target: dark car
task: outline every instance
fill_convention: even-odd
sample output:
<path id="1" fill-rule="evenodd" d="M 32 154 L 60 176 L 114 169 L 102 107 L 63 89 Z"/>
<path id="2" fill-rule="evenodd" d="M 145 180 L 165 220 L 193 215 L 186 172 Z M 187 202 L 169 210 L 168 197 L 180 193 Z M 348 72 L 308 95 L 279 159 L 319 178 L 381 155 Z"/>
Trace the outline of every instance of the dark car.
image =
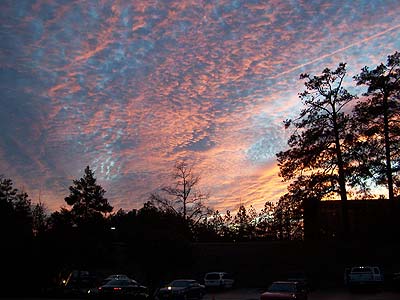
<path id="1" fill-rule="evenodd" d="M 162 300 L 165 299 L 202 299 L 205 293 L 205 286 L 201 284 L 195 280 L 189 279 L 181 279 L 179 280 L 175 280 L 170 283 L 164 287 L 159 289 L 156 294 L 156 299 Z"/>
<path id="2" fill-rule="evenodd" d="M 113 279 L 97 288 L 97 291 L 91 291 L 92 296 L 96 296 L 100 298 L 115 298 L 122 299 L 120 298 L 139 299 L 147 299 L 149 296 L 147 287 L 143 286 L 139 284 L 135 281 L 131 279 Z"/>
<path id="3" fill-rule="evenodd" d="M 394 272 L 392 278 L 392 283 L 394 288 L 398 290 L 400 290 L 400 272 Z"/>
<path id="4" fill-rule="evenodd" d="M 291 281 L 277 281 L 272 283 L 269 287 L 266 292 L 262 293 L 259 300 L 290 300 L 288 299 L 295 300 L 293 299 L 302 300 L 307 300 L 308 296 L 307 295 L 307 291 L 303 284 L 299 282 Z"/>
<path id="5" fill-rule="evenodd" d="M 62 290 L 65 295 L 76 296 L 81 296 L 86 294 L 89 290 L 97 285 L 99 280 L 97 275 L 91 272 L 84 270 L 73 270 L 64 278 L 62 278 L 61 284 Z"/>

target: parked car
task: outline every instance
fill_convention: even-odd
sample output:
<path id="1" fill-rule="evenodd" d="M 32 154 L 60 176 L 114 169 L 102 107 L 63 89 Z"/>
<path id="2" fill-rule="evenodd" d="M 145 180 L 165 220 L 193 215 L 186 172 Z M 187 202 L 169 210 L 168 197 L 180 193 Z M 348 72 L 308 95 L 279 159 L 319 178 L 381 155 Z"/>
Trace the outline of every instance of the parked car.
<path id="1" fill-rule="evenodd" d="M 73 270 L 66 277 L 62 279 L 61 283 L 62 291 L 65 295 L 78 296 L 86 294 L 88 290 L 94 287 L 98 284 L 98 277 L 93 273 L 86 270 Z"/>
<path id="2" fill-rule="evenodd" d="M 204 279 L 204 284 L 206 288 L 232 288 L 235 282 L 234 278 L 233 277 L 230 273 L 224 272 L 210 272 L 205 274 Z"/>
<path id="3" fill-rule="evenodd" d="M 347 278 L 347 282 L 350 288 L 354 288 L 363 286 L 374 287 L 380 287 L 383 283 L 383 274 L 378 266 L 356 266 L 351 268 L 348 274 Z"/>
<path id="4" fill-rule="evenodd" d="M 294 281 L 276 281 L 271 284 L 268 288 L 266 292 L 262 293 L 260 296 L 260 300 L 278 300 L 276 299 L 285 300 L 290 300 L 288 299 L 295 300 L 293 299 L 302 300 L 307 300 L 308 296 L 307 290 L 302 283 Z"/>
<path id="5" fill-rule="evenodd" d="M 301 270 L 295 271 L 289 271 L 286 280 L 289 281 L 293 281 L 301 283 L 305 288 L 309 291 L 314 289 L 314 283 L 313 285 L 309 277 L 310 276 L 307 276 L 306 272 L 305 272 Z"/>
<path id="6" fill-rule="evenodd" d="M 400 272 L 395 272 L 392 274 L 392 278 L 391 281 L 392 285 L 396 290 L 400 290 Z"/>
<path id="7" fill-rule="evenodd" d="M 106 283 L 97 288 L 97 290 L 91 290 L 87 293 L 91 296 L 102 298 L 112 298 L 116 297 L 120 298 L 139 299 L 137 300 L 148 299 L 149 295 L 147 287 L 138 284 L 135 280 L 123 278 L 124 279 L 112 279 Z"/>
<path id="8" fill-rule="evenodd" d="M 156 293 L 155 298 L 160 300 L 169 299 L 202 299 L 205 294 L 205 286 L 200 284 L 198 281 L 191 279 L 178 279 L 180 280 L 175 280 L 163 287 L 159 289 Z"/>

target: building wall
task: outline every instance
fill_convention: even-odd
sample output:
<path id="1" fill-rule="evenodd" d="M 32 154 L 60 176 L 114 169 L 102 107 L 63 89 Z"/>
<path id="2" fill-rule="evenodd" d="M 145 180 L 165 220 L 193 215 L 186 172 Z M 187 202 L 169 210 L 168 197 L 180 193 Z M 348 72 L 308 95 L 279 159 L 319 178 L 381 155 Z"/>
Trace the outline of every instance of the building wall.
<path id="1" fill-rule="evenodd" d="M 361 239 L 390 238 L 397 232 L 400 225 L 400 216 L 398 212 L 400 212 L 400 206 L 397 202 L 393 207 L 389 200 L 383 199 L 381 200 L 348 200 L 349 232 L 351 238 Z M 335 239 L 339 237 L 342 229 L 342 205 L 340 200 L 331 200 L 305 205 L 304 223 L 305 239 Z"/>

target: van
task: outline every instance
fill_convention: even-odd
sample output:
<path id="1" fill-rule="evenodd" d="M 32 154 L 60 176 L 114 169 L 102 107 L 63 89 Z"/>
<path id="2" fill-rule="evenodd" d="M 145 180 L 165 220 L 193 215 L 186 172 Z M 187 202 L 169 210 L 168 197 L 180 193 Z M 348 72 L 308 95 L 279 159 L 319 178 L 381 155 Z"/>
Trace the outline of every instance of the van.
<path id="1" fill-rule="evenodd" d="M 232 288 L 235 282 L 232 275 L 230 273 L 224 272 L 210 272 L 205 274 L 204 280 L 204 284 L 206 288 Z"/>

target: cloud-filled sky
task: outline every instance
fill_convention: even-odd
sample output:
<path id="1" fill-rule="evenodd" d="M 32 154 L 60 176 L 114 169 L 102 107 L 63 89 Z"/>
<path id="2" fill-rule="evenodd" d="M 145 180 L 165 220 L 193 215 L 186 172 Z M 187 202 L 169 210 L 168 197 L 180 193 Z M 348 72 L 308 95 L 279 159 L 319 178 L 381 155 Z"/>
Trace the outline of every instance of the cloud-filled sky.
<path id="1" fill-rule="evenodd" d="M 316 74 L 326 67 L 335 68 L 339 62 L 347 62 L 351 77 L 365 65 L 373 67 L 400 48 L 400 4 L 398 0 L 271 0 L 267 1 L 247 0 L 157 0 L 36 0 L 2 0 L 0 6 L 0 173 L 13 180 L 18 188 L 26 190 L 34 202 L 40 198 L 51 211 L 65 205 L 64 199 L 73 180 L 81 177 L 87 164 L 94 170 L 99 183 L 107 190 L 106 196 L 115 209 L 140 208 L 151 192 L 163 185 L 172 183 L 171 175 L 175 161 L 185 159 L 194 165 L 193 170 L 201 176 L 199 187 L 210 194 L 209 205 L 222 211 L 235 209 L 240 204 L 262 207 L 265 201 L 276 200 L 287 190 L 278 175 L 275 153 L 284 150 L 289 133 L 284 130 L 282 121 L 295 116 L 301 107 L 297 94 L 304 89 L 298 75 L 304 72 Z"/>

